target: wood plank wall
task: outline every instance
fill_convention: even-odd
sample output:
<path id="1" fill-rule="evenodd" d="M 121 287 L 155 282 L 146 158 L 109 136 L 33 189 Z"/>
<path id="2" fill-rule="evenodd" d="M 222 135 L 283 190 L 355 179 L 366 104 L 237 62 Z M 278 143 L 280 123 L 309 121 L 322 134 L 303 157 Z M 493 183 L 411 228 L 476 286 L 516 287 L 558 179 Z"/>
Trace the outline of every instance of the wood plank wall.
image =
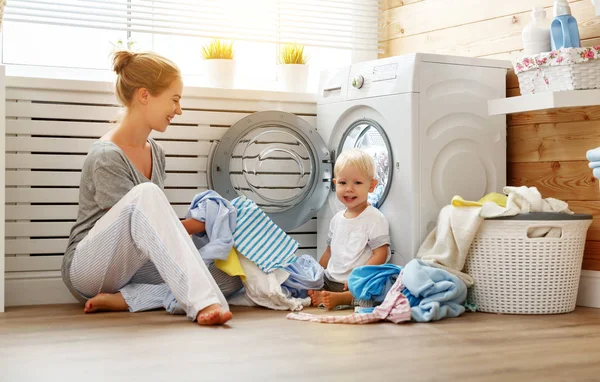
<path id="1" fill-rule="evenodd" d="M 574 212 L 594 214 L 594 221 L 588 232 L 583 269 L 600 270 L 600 193 L 597 180 L 593 177 L 585 156 L 586 150 L 600 146 L 600 106 L 593 107 L 562 109 L 508 115 L 507 142 L 507 184 L 536 186 L 545 197 L 554 197 L 567 201 Z M 464 56 L 510 59 L 522 54 L 521 30 L 530 20 L 530 11 L 533 6 L 544 6 L 546 10 L 548 19 L 552 17 L 552 0 L 383 0 L 381 11 L 380 58 L 414 52 L 426 52 Z M 596 16 L 590 0 L 569 0 L 573 16 L 578 20 L 582 46 L 600 45 L 600 17 Z M 516 75 L 510 71 L 507 76 L 507 96 L 520 96 Z"/>

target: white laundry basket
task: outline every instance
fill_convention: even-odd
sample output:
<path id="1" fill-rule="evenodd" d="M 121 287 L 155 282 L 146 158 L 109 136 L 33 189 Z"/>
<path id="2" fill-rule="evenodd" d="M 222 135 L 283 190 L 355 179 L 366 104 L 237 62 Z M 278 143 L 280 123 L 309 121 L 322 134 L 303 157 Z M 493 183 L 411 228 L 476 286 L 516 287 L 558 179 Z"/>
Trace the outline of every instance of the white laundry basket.
<path id="1" fill-rule="evenodd" d="M 475 282 L 468 295 L 468 302 L 475 304 L 478 311 L 494 313 L 517 314 L 553 314 L 570 312 L 575 309 L 587 230 L 593 220 L 591 215 L 578 214 L 572 215 L 553 213 L 531 213 L 510 217 L 487 219 L 483 222 L 470 248 L 465 267 L 465 272 L 472 276 Z M 543 230 L 551 227 L 558 237 L 530 237 L 534 229 Z"/>

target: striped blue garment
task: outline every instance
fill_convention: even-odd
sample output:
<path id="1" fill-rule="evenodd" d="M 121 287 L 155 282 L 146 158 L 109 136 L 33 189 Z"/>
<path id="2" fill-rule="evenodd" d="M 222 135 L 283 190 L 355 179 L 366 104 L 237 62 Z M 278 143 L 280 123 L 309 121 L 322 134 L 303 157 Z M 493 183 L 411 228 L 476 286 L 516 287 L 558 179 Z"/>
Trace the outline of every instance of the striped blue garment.
<path id="1" fill-rule="evenodd" d="M 234 246 L 240 253 L 253 262 L 262 270 L 266 273 L 268 273 L 278 268 L 282 268 L 293 263 L 297 260 L 295 253 L 299 246 L 298 242 L 289 236 L 281 229 L 251 200 L 243 196 L 231 200 L 231 204 L 237 209 L 237 226 L 233 234 Z"/>

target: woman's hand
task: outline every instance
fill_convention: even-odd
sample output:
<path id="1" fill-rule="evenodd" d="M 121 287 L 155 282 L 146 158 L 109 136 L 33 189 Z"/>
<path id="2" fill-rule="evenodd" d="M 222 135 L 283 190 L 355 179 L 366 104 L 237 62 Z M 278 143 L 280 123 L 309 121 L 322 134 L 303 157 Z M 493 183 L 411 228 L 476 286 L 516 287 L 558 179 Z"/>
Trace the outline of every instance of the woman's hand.
<path id="1" fill-rule="evenodd" d="M 181 221 L 188 234 L 191 235 L 202 232 L 205 232 L 205 223 L 192 218 L 188 218 Z"/>

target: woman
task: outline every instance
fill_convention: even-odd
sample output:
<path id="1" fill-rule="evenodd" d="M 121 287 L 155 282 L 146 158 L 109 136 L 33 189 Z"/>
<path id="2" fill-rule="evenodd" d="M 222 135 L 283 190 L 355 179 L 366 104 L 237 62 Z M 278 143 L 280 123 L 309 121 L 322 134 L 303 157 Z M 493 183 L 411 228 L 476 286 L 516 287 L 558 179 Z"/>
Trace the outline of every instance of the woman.
<path id="1" fill-rule="evenodd" d="M 163 192 L 165 174 L 165 156 L 161 147 L 149 136 L 152 131 L 164 132 L 174 117 L 182 114 L 180 103 L 183 86 L 180 72 L 174 63 L 154 53 L 136 53 L 121 51 L 114 54 L 113 65 L 117 75 L 116 96 L 127 111 L 120 124 L 93 144 L 83 166 L 80 188 L 78 218 L 72 229 L 62 268 L 63 280 L 76 298 L 85 303 L 85 312 L 108 311 L 142 311 L 162 306 L 165 297 L 170 289 L 189 318 L 203 325 L 223 324 L 232 318 L 226 300 L 203 262 L 196 259 L 197 251 L 188 235 L 204 231 L 204 223 L 191 219 L 180 222 Z"/>

